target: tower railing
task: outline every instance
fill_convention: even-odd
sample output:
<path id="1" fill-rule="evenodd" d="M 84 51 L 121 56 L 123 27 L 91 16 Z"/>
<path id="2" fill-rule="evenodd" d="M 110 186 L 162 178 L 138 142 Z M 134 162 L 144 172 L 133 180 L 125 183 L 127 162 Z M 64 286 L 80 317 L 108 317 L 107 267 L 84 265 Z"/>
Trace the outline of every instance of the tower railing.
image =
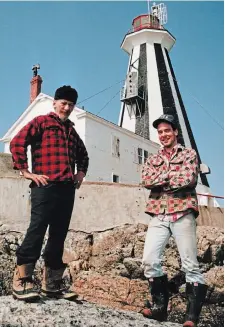
<path id="1" fill-rule="evenodd" d="M 161 25 L 157 25 L 149 23 L 144 23 L 146 24 L 143 24 L 137 27 L 133 27 L 126 33 L 128 34 L 132 34 L 130 33 L 136 32 L 143 29 L 150 29 L 161 30 L 165 30 L 165 28 Z"/>

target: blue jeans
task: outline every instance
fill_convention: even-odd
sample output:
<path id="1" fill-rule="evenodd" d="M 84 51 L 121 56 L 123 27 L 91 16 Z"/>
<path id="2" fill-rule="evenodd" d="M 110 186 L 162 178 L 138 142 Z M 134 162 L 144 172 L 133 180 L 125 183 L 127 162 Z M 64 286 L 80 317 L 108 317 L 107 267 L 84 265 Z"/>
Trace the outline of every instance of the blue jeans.
<path id="1" fill-rule="evenodd" d="M 186 275 L 186 282 L 190 283 L 195 282 L 205 284 L 204 279 L 200 271 L 197 259 L 196 230 L 196 223 L 194 214 L 190 213 L 175 221 L 177 222 L 168 222 L 160 220 L 156 216 L 151 219 L 149 223 L 147 234 L 146 236 L 142 263 L 144 267 L 144 273 L 146 278 L 160 277 L 164 274 L 161 265 L 161 257 L 171 235 L 174 237 L 181 258 L 182 266 L 182 271 L 184 271 Z"/>

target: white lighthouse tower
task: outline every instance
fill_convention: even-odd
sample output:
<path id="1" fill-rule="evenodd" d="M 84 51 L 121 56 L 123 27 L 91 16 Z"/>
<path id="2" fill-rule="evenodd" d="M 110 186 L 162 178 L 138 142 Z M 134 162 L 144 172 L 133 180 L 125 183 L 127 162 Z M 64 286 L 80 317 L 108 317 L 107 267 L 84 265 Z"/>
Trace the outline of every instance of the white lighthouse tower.
<path id="1" fill-rule="evenodd" d="M 154 3 L 151 9 L 151 13 L 139 16 L 134 19 L 132 25 L 132 30 L 126 34 L 120 47 L 129 54 L 129 61 L 127 75 L 124 87 L 121 93 L 121 107 L 119 121 L 119 126 L 129 130 L 141 136 L 146 139 L 159 143 L 157 134 L 157 130 L 153 128 L 152 122 L 163 114 L 171 114 L 175 116 L 178 122 L 179 128 L 179 143 L 187 147 L 194 148 L 198 155 L 202 170 L 200 174 L 199 182 L 197 190 L 201 193 L 210 193 L 209 186 L 206 175 L 209 171 L 208 167 L 202 163 L 182 99 L 174 73 L 170 58 L 169 53 L 176 41 L 173 35 L 163 26 L 167 21 L 167 14 L 165 5 L 163 3 L 156 5 Z"/>

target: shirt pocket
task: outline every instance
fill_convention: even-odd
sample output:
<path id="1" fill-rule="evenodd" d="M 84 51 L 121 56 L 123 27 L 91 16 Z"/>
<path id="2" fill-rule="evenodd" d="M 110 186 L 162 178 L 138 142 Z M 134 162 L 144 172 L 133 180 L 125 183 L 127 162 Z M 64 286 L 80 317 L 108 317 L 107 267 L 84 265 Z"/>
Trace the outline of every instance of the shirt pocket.
<path id="1" fill-rule="evenodd" d="M 55 138 L 59 138 L 60 136 L 60 134 L 61 130 L 56 126 L 49 126 L 51 127 L 47 127 L 46 130 L 46 134 L 47 138 L 53 137 Z"/>
<path id="2" fill-rule="evenodd" d="M 54 126 L 49 126 L 45 128 L 45 130 L 43 134 L 42 143 L 43 146 L 51 147 L 52 146 L 57 146 L 57 148 L 60 144 L 63 136 L 62 133 L 63 133 L 59 127 L 52 125 Z"/>
<path id="3" fill-rule="evenodd" d="M 167 170 L 167 166 L 164 160 L 160 157 L 153 157 L 151 161 L 151 164 L 157 173 L 165 173 Z"/>
<path id="4" fill-rule="evenodd" d="M 161 157 L 157 156 L 158 157 L 154 156 L 151 158 L 151 159 L 150 163 L 155 167 L 159 167 L 163 165 L 164 161 Z"/>
<path id="5" fill-rule="evenodd" d="M 173 158 L 170 162 L 170 171 L 177 172 L 179 172 L 182 168 L 184 164 L 184 159 L 180 157 L 176 157 L 178 158 Z"/>
<path id="6" fill-rule="evenodd" d="M 172 158 L 172 160 L 170 162 L 170 166 L 172 170 L 177 170 L 177 171 L 181 169 L 181 168 L 184 164 L 184 157 L 182 156 L 178 156 L 174 158 Z"/>

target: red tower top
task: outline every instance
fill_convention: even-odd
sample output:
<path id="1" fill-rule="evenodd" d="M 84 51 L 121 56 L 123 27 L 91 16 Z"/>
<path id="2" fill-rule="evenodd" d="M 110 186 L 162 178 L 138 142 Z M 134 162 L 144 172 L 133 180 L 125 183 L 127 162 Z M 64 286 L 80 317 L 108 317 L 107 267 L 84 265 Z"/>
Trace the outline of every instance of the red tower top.
<path id="1" fill-rule="evenodd" d="M 145 15 L 141 15 L 133 19 L 132 25 L 133 27 L 133 32 L 135 32 L 144 29 L 164 29 L 159 20 L 157 17 L 150 14 L 143 14 Z"/>

